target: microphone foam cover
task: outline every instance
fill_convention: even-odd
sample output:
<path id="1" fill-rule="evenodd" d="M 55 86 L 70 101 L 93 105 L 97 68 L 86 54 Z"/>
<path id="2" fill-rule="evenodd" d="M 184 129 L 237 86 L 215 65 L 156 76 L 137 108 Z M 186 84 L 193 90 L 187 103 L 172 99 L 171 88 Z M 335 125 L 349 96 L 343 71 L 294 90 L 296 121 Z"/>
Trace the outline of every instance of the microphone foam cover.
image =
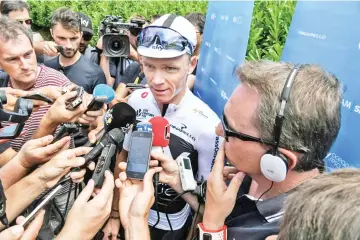
<path id="1" fill-rule="evenodd" d="M 160 116 L 157 116 L 152 118 L 148 121 L 152 124 L 153 138 L 153 146 L 167 147 L 169 145 L 170 137 L 170 126 L 168 120 Z"/>
<path id="2" fill-rule="evenodd" d="M 96 97 L 101 96 L 105 96 L 107 97 L 106 104 L 110 103 L 114 98 L 115 96 L 115 92 L 109 85 L 105 84 L 97 84 L 93 91 L 93 96 Z"/>
<path id="3" fill-rule="evenodd" d="M 135 123 L 136 121 L 136 113 L 134 109 L 128 104 L 124 102 L 116 103 L 110 110 L 109 109 L 105 115 L 105 122 L 106 128 L 110 130 L 116 128 L 120 128 L 123 132 L 127 132 Z"/>

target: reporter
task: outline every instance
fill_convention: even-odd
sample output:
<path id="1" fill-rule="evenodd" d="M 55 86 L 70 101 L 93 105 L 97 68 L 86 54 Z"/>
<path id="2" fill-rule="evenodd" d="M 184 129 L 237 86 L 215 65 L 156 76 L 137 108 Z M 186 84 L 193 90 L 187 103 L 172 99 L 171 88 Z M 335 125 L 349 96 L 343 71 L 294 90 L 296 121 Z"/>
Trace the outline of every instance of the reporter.
<path id="1" fill-rule="evenodd" d="M 21 216 L 17 218 L 16 223 L 19 225 L 15 225 L 5 230 L 0 233 L 0 239 L 9 240 L 35 240 L 41 227 L 44 217 L 45 211 L 41 210 L 25 230 L 20 224 L 24 221 L 24 217 Z"/>
<path id="2" fill-rule="evenodd" d="M 64 227 L 57 237 L 57 240 L 66 240 L 70 239 L 75 240 L 91 240 L 104 224 L 110 215 L 113 195 L 114 187 L 114 176 L 108 171 L 106 171 L 104 183 L 100 191 L 93 199 L 89 200 L 94 190 L 94 181 L 91 179 L 75 201 L 73 206 L 69 212 Z"/>
<path id="3" fill-rule="evenodd" d="M 155 199 L 154 194 L 153 177 L 156 172 L 160 172 L 163 168 L 159 167 L 149 170 L 145 175 L 143 181 L 135 180 L 128 179 L 125 171 L 120 172 L 119 177 L 115 182 L 116 185 L 119 190 L 120 197 L 119 200 L 119 212 L 122 224 L 125 230 L 125 239 L 150 239 L 150 234 L 147 221 L 148 221 L 149 213 L 151 207 L 154 203 Z M 114 235 L 112 239 L 115 239 Z"/>

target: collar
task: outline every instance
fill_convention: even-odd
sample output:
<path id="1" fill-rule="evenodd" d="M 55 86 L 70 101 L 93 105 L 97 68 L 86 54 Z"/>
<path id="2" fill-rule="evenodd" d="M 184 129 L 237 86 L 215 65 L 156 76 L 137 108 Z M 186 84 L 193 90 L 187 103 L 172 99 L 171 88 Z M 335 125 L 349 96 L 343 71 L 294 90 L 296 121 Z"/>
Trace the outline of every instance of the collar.
<path id="1" fill-rule="evenodd" d="M 191 97 L 192 93 L 186 86 L 186 91 L 184 95 L 180 101 L 179 104 L 173 104 L 171 103 L 169 104 L 165 115 L 170 115 L 176 112 L 181 108 L 183 108 L 185 106 L 189 106 L 188 103 L 188 102 Z M 158 105 L 153 95 L 154 94 L 150 94 L 152 95 L 152 103 L 158 107 Z M 151 92 L 150 89 L 149 91 Z"/>
<path id="2" fill-rule="evenodd" d="M 286 193 L 269 199 L 263 200 L 259 200 L 259 201 L 255 198 L 249 195 L 245 194 L 241 196 L 238 200 L 244 204 L 248 204 L 257 210 L 258 213 L 268 222 L 273 222 L 278 220 L 282 217 L 284 213 L 283 208 L 283 204 L 287 195 Z"/>

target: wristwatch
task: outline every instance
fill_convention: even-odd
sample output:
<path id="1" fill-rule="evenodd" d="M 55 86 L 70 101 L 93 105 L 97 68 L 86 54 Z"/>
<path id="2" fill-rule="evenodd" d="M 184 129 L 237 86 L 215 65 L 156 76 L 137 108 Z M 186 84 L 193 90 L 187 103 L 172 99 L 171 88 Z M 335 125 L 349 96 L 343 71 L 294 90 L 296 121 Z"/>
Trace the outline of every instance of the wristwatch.
<path id="1" fill-rule="evenodd" d="M 217 230 L 208 230 L 204 227 L 203 223 L 200 223 L 196 226 L 198 226 L 199 232 L 199 240 L 227 240 L 227 227 L 225 224 L 221 229 Z"/>

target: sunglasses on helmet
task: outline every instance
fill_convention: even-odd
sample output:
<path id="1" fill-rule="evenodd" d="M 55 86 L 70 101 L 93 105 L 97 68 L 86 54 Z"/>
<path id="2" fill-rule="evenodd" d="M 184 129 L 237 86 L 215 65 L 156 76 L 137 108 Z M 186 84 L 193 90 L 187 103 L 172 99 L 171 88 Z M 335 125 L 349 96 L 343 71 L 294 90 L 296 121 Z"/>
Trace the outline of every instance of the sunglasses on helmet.
<path id="1" fill-rule="evenodd" d="M 155 46 L 161 48 L 161 49 L 182 51 L 186 50 L 188 54 L 192 55 L 194 50 L 193 47 L 189 41 L 179 33 L 176 31 L 165 27 L 157 26 L 148 26 L 143 29 L 138 36 L 137 42 L 138 46 L 142 46 L 148 48 Z"/>

